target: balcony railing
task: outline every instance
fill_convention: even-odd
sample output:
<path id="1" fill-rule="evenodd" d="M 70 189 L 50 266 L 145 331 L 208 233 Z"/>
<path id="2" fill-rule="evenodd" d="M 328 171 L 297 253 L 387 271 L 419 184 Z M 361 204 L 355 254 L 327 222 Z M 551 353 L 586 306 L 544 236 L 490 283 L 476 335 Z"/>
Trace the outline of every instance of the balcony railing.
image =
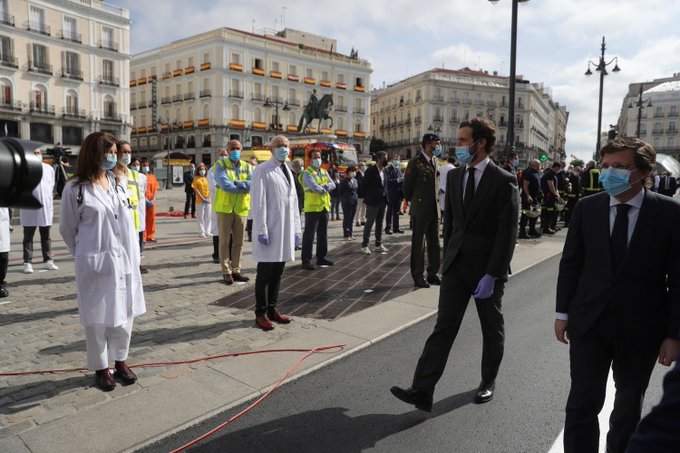
<path id="1" fill-rule="evenodd" d="M 653 116 L 655 118 L 660 118 L 664 117 L 664 113 L 662 112 L 655 112 Z"/>
<path id="2" fill-rule="evenodd" d="M 348 111 L 348 107 L 345 105 L 339 105 L 335 106 L 335 111 L 338 112 L 346 112 Z"/>
<path id="3" fill-rule="evenodd" d="M 451 97 L 450 100 L 450 102 L 455 103 L 460 103 L 460 98 L 456 97 Z"/>
<path id="4" fill-rule="evenodd" d="M 137 103 L 131 102 L 130 105 L 130 110 L 136 110 L 138 107 Z"/>
<path id="5" fill-rule="evenodd" d="M 113 41 L 105 40 L 100 40 L 97 44 L 99 48 L 110 50 L 116 52 L 118 52 L 119 48 L 117 43 Z"/>
<path id="6" fill-rule="evenodd" d="M 99 76 L 98 81 L 98 83 L 105 85 L 114 86 L 119 86 L 119 78 L 107 75 L 102 75 L 104 76 Z"/>
<path id="7" fill-rule="evenodd" d="M 366 112 L 365 108 L 361 107 L 355 107 L 353 111 L 354 114 L 360 114 L 362 115 L 366 113 Z"/>
<path id="8" fill-rule="evenodd" d="M 196 99 L 195 92 L 189 92 L 184 94 L 184 100 L 192 100 Z"/>
<path id="9" fill-rule="evenodd" d="M 172 101 L 170 96 L 165 96 L 161 97 L 161 104 L 170 104 Z"/>
<path id="10" fill-rule="evenodd" d="M 469 99 L 463 99 L 462 102 L 462 104 L 466 105 L 470 105 L 472 101 Z"/>
<path id="11" fill-rule="evenodd" d="M 18 68 L 18 59 L 11 55 L 2 54 L 4 55 L 0 55 L 0 65 L 5 66 L 7 67 Z"/>
<path id="12" fill-rule="evenodd" d="M 668 117 L 678 117 L 678 111 L 671 111 L 668 113 Z"/>
<path id="13" fill-rule="evenodd" d="M 444 96 L 442 95 L 434 95 L 433 98 L 433 102 L 444 102 Z"/>
<path id="14" fill-rule="evenodd" d="M 50 115 L 55 115 L 55 109 L 54 105 L 50 105 L 43 103 L 37 103 L 34 101 L 29 102 L 29 111 L 33 113 L 43 114 Z"/>
<path id="15" fill-rule="evenodd" d="M 460 122 L 458 118 L 456 117 L 451 117 L 449 120 L 449 124 L 450 124 L 454 125 L 459 123 Z"/>
<path id="16" fill-rule="evenodd" d="M 656 135 L 660 135 L 664 133 L 664 130 L 662 129 L 653 129 L 652 132 L 652 134 Z"/>
<path id="17" fill-rule="evenodd" d="M 71 79 L 83 81 L 83 73 L 81 70 L 73 68 L 62 68 L 61 71 L 61 77 Z"/>
<path id="18" fill-rule="evenodd" d="M 82 43 L 82 36 L 81 34 L 70 31 L 60 30 L 57 35 L 60 39 L 67 41 L 78 43 Z"/>
<path id="19" fill-rule="evenodd" d="M 422 122 L 422 117 L 420 116 L 418 116 L 414 118 L 414 123 L 417 124 L 421 124 Z"/>
<path id="20" fill-rule="evenodd" d="M 433 122 L 442 123 L 443 121 L 443 116 L 441 116 L 435 115 L 433 118 Z"/>
<path id="21" fill-rule="evenodd" d="M 40 22 L 30 21 L 26 21 L 23 27 L 30 31 L 36 32 L 44 35 L 51 36 L 51 30 L 49 26 L 45 24 Z"/>
<path id="22" fill-rule="evenodd" d="M 51 75 L 53 74 L 52 65 L 47 64 L 43 62 L 38 62 L 30 60 L 28 62 L 27 69 L 28 71 Z"/>
<path id="23" fill-rule="evenodd" d="M 299 107 L 300 105 L 300 101 L 297 99 L 293 98 L 289 98 L 287 101 L 288 105 L 291 106 Z"/>
<path id="24" fill-rule="evenodd" d="M 671 134 L 676 134 L 678 131 L 678 129 L 674 128 L 670 128 L 670 126 L 667 130 L 666 128 L 666 133 Z"/>
<path id="25" fill-rule="evenodd" d="M 10 100 L 0 100 L 0 110 L 22 111 L 22 103 L 19 101 L 13 102 Z"/>
<path id="26" fill-rule="evenodd" d="M 11 15 L 4 13 L 0 15 L 0 23 L 7 24 L 5 25 L 15 26 L 15 17 Z"/>
<path id="27" fill-rule="evenodd" d="M 211 97 L 211 90 L 209 89 L 203 89 L 205 90 L 200 90 L 199 97 L 202 98 L 207 97 Z"/>
<path id="28" fill-rule="evenodd" d="M 254 101 L 263 102 L 265 101 L 265 97 L 263 94 L 259 93 L 253 93 L 251 96 L 251 100 Z"/>
<path id="29" fill-rule="evenodd" d="M 61 115 L 65 118 L 82 119 L 87 119 L 86 112 L 84 109 L 69 108 L 65 107 L 61 109 Z"/>
<path id="30" fill-rule="evenodd" d="M 121 116 L 114 111 L 106 111 L 102 113 L 101 120 L 106 121 L 117 122 L 121 122 Z"/>
<path id="31" fill-rule="evenodd" d="M 230 90 L 229 93 L 229 97 L 232 98 L 238 98 L 242 99 L 244 98 L 244 94 L 243 91 L 237 90 Z"/>
<path id="32" fill-rule="evenodd" d="M 496 101 L 493 101 L 491 100 L 486 102 L 487 106 L 492 107 L 496 107 L 497 104 Z"/>
<path id="33" fill-rule="evenodd" d="M 183 100 L 183 96 L 181 94 L 177 94 L 172 96 L 172 102 L 182 102 Z"/>

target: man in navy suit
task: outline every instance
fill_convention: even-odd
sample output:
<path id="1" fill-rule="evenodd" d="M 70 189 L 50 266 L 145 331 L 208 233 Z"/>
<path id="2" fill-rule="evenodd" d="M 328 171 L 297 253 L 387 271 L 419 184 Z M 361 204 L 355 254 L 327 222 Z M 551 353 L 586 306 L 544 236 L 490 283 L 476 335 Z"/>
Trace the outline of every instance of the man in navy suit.
<path id="1" fill-rule="evenodd" d="M 655 362 L 669 367 L 678 355 L 680 323 L 680 229 L 680 203 L 668 197 L 660 196 L 644 188 L 644 183 L 655 165 L 656 153 L 650 145 L 637 138 L 621 138 L 607 143 L 600 151 L 602 172 L 599 177 L 605 191 L 582 199 L 576 204 L 561 259 L 557 288 L 555 334 L 560 343 L 569 343 L 571 386 L 566 408 L 564 439 L 565 452 L 597 452 L 599 443 L 598 415 L 604 403 L 608 373 L 611 367 L 616 387 L 614 407 L 610 417 L 607 444 L 607 452 L 625 452 L 631 435 L 639 422 L 643 399 Z"/>

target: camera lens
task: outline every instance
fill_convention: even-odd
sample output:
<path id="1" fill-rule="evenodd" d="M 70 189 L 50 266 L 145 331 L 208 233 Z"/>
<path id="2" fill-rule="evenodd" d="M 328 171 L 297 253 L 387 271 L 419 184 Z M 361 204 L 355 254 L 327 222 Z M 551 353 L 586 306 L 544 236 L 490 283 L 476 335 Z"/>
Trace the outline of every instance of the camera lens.
<path id="1" fill-rule="evenodd" d="M 42 178 L 42 160 L 34 154 L 34 150 L 38 148 L 43 144 L 36 142 L 4 137 L 0 140 L 0 207 L 13 207 L 31 209 L 38 209 L 43 206 L 32 194 L 33 190 L 40 182 Z"/>

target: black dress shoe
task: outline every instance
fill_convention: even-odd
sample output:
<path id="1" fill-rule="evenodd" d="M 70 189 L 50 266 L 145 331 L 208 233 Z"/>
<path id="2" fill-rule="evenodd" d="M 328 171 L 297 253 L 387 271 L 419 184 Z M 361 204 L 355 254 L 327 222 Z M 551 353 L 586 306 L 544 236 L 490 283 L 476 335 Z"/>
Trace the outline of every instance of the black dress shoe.
<path id="1" fill-rule="evenodd" d="M 529 235 L 530 238 L 540 238 L 542 236 L 541 233 L 540 233 L 536 231 L 530 231 L 528 235 Z"/>
<path id="2" fill-rule="evenodd" d="M 552 235 L 556 233 L 555 231 L 549 228 L 547 228 L 543 230 L 542 231 L 543 234 Z"/>
<path id="3" fill-rule="evenodd" d="M 324 265 L 329 266 L 333 266 L 334 263 L 331 261 L 325 258 L 324 258 L 320 260 L 317 260 L 316 264 L 320 266 Z"/>
<path id="4" fill-rule="evenodd" d="M 420 278 L 414 282 L 414 287 L 419 288 L 429 288 L 430 286 L 431 285 L 422 278 Z"/>
<path id="5" fill-rule="evenodd" d="M 309 261 L 302 261 L 302 263 L 301 268 L 307 270 L 314 270 L 316 269 L 314 265 Z"/>
<path id="6" fill-rule="evenodd" d="M 394 233 L 390 230 L 385 230 L 384 232 L 386 233 L 384 234 L 391 235 Z"/>
<path id="7" fill-rule="evenodd" d="M 428 276 L 427 280 L 427 284 L 428 283 L 432 285 L 441 285 L 441 281 L 439 277 L 436 275 L 432 275 L 434 276 Z"/>
<path id="8" fill-rule="evenodd" d="M 427 412 L 431 412 L 432 406 L 432 396 L 414 388 L 403 389 L 397 386 L 393 386 L 390 390 L 393 395 L 405 403 L 415 405 L 416 408 Z"/>
<path id="9" fill-rule="evenodd" d="M 395 232 L 393 233 L 398 233 L 402 234 L 406 232 L 403 230 L 398 229 L 393 231 Z"/>
<path id="10" fill-rule="evenodd" d="M 491 400 L 493 396 L 495 389 L 495 381 L 488 382 L 482 382 L 479 387 L 475 395 L 474 401 L 476 404 L 480 404 L 485 403 Z"/>
<path id="11" fill-rule="evenodd" d="M 9 293 L 7 289 L 5 288 L 0 288 L 0 298 L 8 297 L 9 295 Z"/>
<path id="12" fill-rule="evenodd" d="M 108 368 L 96 371 L 96 386 L 102 390 L 106 392 L 111 391 L 116 388 L 116 383 L 111 376 L 110 372 Z"/>
<path id="13" fill-rule="evenodd" d="M 528 239 L 531 237 L 525 232 L 520 232 L 518 236 L 519 239 Z"/>

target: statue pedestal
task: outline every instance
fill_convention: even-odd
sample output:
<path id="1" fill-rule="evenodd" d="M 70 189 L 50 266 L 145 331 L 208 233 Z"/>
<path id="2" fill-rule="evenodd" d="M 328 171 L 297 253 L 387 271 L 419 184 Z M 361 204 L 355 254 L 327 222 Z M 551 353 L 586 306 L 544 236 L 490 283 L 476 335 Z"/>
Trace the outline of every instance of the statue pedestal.
<path id="1" fill-rule="evenodd" d="M 337 142 L 337 136 L 333 134 L 310 134 L 308 135 L 298 136 L 292 137 L 288 137 L 290 144 L 304 144 L 324 142 Z"/>

